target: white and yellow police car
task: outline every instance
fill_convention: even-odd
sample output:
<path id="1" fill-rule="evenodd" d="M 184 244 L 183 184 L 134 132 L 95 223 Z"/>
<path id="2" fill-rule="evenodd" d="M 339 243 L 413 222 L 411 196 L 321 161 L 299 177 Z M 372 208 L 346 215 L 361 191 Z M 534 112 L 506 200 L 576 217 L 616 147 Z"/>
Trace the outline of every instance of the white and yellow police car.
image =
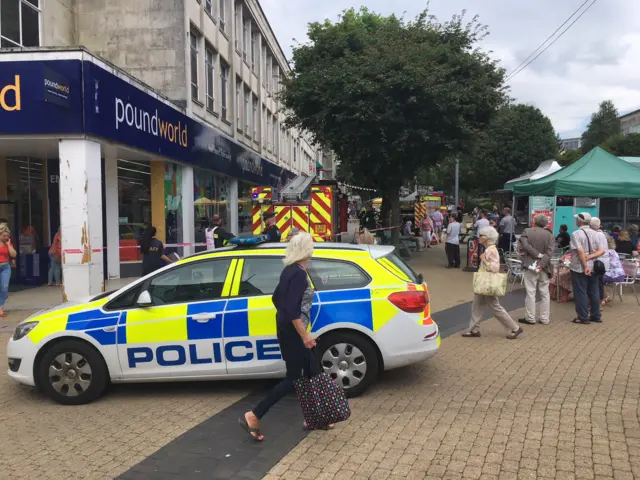
<path id="1" fill-rule="evenodd" d="M 37 387 L 57 402 L 64 404 L 84 404 L 98 398 L 111 382 L 145 382 L 269 378 L 284 377 L 285 371 L 276 336 L 275 312 L 271 298 L 282 270 L 285 244 L 264 243 L 251 246 L 234 246 L 193 255 L 150 274 L 117 291 L 100 295 L 83 304 L 67 304 L 37 313 L 18 325 L 8 344 L 9 375 L 21 383 Z M 318 243 L 308 269 L 315 296 L 311 314 L 311 331 L 317 337 L 322 367 L 351 396 L 359 395 L 375 380 L 379 372 L 422 361 L 435 354 L 440 344 L 439 330 L 431 317 L 427 284 L 390 247 L 331 243 Z"/>

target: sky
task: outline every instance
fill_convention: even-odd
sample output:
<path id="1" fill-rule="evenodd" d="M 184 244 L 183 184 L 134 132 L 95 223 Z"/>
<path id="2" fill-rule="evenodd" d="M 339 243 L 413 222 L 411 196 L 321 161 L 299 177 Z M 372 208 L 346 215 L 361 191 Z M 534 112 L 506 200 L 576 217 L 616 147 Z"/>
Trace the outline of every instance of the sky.
<path id="1" fill-rule="evenodd" d="M 598 105 L 602 100 L 613 100 L 621 115 L 640 108 L 640 4 L 638 0 L 596 0 L 595 4 L 553 45 L 534 62 L 508 82 L 511 96 L 518 102 L 537 106 L 550 118 L 557 132 L 564 138 L 581 135 Z M 481 47 L 499 61 L 509 74 L 527 57 L 582 4 L 585 0 L 430 0 L 430 11 L 441 21 L 449 20 L 452 15 L 466 10 L 468 20 L 478 14 L 480 22 L 488 26 L 490 35 L 483 40 Z M 377 13 L 403 16 L 408 19 L 414 17 L 427 6 L 427 0 L 362 0 L 358 3 L 348 0 L 260 0 L 263 9 L 286 55 L 290 58 L 293 40 L 303 43 L 307 41 L 307 23 L 329 19 L 335 21 L 343 10 L 352 7 L 366 6 Z"/>

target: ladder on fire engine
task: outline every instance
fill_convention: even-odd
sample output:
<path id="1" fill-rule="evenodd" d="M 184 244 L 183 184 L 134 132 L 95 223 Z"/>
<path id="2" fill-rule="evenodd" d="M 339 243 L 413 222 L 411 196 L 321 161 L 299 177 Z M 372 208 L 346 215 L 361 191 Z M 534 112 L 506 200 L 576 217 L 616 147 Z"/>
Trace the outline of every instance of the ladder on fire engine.
<path id="1" fill-rule="evenodd" d="M 280 192 L 280 198 L 285 202 L 298 202 L 304 200 L 306 196 L 305 193 L 311 184 L 314 177 L 303 175 L 299 175 L 286 184 L 284 188 Z"/>

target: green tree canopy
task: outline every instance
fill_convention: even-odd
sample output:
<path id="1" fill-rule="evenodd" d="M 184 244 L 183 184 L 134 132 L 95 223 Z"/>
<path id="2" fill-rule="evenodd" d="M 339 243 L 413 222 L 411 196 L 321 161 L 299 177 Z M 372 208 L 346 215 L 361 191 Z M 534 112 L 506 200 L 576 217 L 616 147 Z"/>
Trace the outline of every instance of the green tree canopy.
<path id="1" fill-rule="evenodd" d="M 471 192 L 486 193 L 501 189 L 507 181 L 534 170 L 544 161 L 555 158 L 558 150 L 557 137 L 550 120 L 537 107 L 521 104 L 513 104 L 502 107 L 486 129 L 478 135 L 476 147 L 472 153 L 461 157 L 460 168 L 460 187 Z M 433 169 L 428 173 L 445 188 L 454 183 L 454 159 L 449 159 L 440 165 L 438 169 Z"/>
<path id="2" fill-rule="evenodd" d="M 629 134 L 625 136 L 619 135 L 610 138 L 600 146 L 614 155 L 619 156 L 623 156 L 640 157 L 640 134 Z"/>
<path id="3" fill-rule="evenodd" d="M 316 142 L 335 152 L 355 183 L 377 189 L 392 203 L 394 218 L 399 216 L 398 189 L 414 177 L 420 168 L 436 164 L 449 155 L 468 150 L 479 130 L 483 129 L 506 98 L 503 88 L 504 72 L 488 55 L 477 48 L 477 43 L 487 31 L 474 20 L 465 25 L 462 15 L 442 24 L 425 12 L 408 22 L 394 16 L 385 17 L 363 9 L 345 11 L 338 22 L 312 23 L 308 28 L 309 43 L 296 46 L 293 52 L 294 69 L 291 76 L 285 79 L 281 99 L 290 116 L 288 124 L 311 132 Z"/>
<path id="4" fill-rule="evenodd" d="M 581 149 L 583 153 L 590 152 L 593 148 L 602 144 L 612 137 L 620 135 L 621 131 L 621 125 L 618 116 L 618 112 L 612 101 L 607 100 L 600 103 L 598 111 L 591 115 L 591 120 L 586 130 L 582 136 L 582 144 Z"/>

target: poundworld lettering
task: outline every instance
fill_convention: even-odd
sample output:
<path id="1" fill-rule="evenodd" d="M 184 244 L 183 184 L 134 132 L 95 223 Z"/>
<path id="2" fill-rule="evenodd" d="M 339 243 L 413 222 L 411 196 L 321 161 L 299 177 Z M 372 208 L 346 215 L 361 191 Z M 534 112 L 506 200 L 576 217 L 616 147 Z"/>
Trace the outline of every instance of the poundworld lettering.
<path id="1" fill-rule="evenodd" d="M 14 83 L 10 83 L 2 88 L 0 90 L 0 108 L 6 111 L 20 111 L 21 109 L 20 75 L 14 75 Z M 13 98 L 10 97 L 9 93 L 13 93 Z"/>
<path id="2" fill-rule="evenodd" d="M 122 99 L 115 97 L 116 130 L 118 131 L 123 123 L 127 126 L 164 139 L 172 143 L 176 143 L 183 147 L 188 147 L 188 136 L 187 125 L 183 125 L 179 120 L 176 124 L 172 124 L 163 120 L 159 117 L 157 108 L 153 114 L 128 103 L 124 103 Z"/>

